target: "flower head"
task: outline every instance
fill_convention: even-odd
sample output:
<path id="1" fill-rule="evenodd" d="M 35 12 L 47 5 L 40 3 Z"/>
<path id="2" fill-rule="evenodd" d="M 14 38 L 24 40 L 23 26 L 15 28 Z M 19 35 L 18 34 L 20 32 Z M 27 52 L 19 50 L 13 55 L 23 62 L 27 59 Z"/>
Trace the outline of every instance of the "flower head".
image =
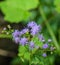
<path id="1" fill-rule="evenodd" d="M 37 49 L 41 48 L 39 46 L 35 46 L 36 50 Z"/>
<path id="2" fill-rule="evenodd" d="M 20 35 L 22 35 L 30 31 L 28 30 L 30 29 L 26 28 L 20 31 Z"/>
<path id="3" fill-rule="evenodd" d="M 50 50 L 53 51 L 54 49 L 53 45 L 52 47 L 51 45 Z"/>
<path id="4" fill-rule="evenodd" d="M 34 42 L 32 40 L 30 43 L 30 48 L 34 48 Z"/>
<path id="5" fill-rule="evenodd" d="M 42 48 L 44 49 L 48 48 L 48 44 L 46 44 L 48 43 L 44 44 Z"/>
<path id="6" fill-rule="evenodd" d="M 30 22 L 26 25 L 31 28 L 36 25 L 37 25 L 33 20 L 32 22 Z"/>
<path id="7" fill-rule="evenodd" d="M 48 55 L 45 53 L 44 52 L 42 56 L 45 57 Z"/>
<path id="8" fill-rule="evenodd" d="M 37 26 L 32 27 L 31 31 L 31 35 L 33 35 L 33 36 L 39 33 L 40 29 L 40 26 L 36 25 Z"/>
<path id="9" fill-rule="evenodd" d="M 5 32 L 6 28 L 6 27 L 4 27 L 3 29 Z"/>
<path id="10" fill-rule="evenodd" d="M 28 39 L 24 37 L 25 38 L 21 38 L 19 43 L 23 45 L 23 46 L 28 43 Z"/>
<path id="11" fill-rule="evenodd" d="M 51 42 L 53 40 L 49 39 L 48 38 L 48 42 Z"/>
<path id="12" fill-rule="evenodd" d="M 14 41 L 16 42 L 14 43 L 19 43 L 20 39 L 19 37 L 15 37 Z"/>
<path id="13" fill-rule="evenodd" d="M 43 42 L 45 41 L 45 40 L 42 34 L 38 36 L 39 40 Z"/>
<path id="14" fill-rule="evenodd" d="M 18 37 L 19 37 L 20 33 L 20 31 L 16 30 L 12 33 L 13 38 Z"/>

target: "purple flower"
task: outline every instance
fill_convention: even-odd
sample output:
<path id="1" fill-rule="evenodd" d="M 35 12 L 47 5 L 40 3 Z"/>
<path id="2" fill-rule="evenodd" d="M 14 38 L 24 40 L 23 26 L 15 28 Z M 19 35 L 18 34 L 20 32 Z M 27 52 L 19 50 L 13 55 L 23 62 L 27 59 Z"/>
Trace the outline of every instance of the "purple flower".
<path id="1" fill-rule="evenodd" d="M 45 53 L 44 52 L 42 56 L 45 57 L 48 55 Z"/>
<path id="2" fill-rule="evenodd" d="M 37 25 L 33 20 L 32 22 L 30 22 L 26 25 L 31 28 L 36 25 Z"/>
<path id="3" fill-rule="evenodd" d="M 19 43 L 20 39 L 19 37 L 15 37 L 14 41 L 16 42 L 14 43 Z"/>
<path id="4" fill-rule="evenodd" d="M 32 40 L 30 43 L 30 48 L 34 48 L 34 42 Z"/>
<path id="5" fill-rule="evenodd" d="M 44 44 L 42 48 L 44 49 L 48 48 L 48 44 L 46 44 L 48 43 Z"/>
<path id="6" fill-rule="evenodd" d="M 20 33 L 20 31 L 16 30 L 12 33 L 13 38 L 18 37 L 19 37 Z"/>
<path id="7" fill-rule="evenodd" d="M 19 43 L 23 45 L 24 46 L 27 42 L 28 44 L 28 39 L 24 37 L 25 38 L 21 38 Z"/>
<path id="8" fill-rule="evenodd" d="M 39 40 L 43 42 L 45 42 L 45 40 L 42 34 L 38 36 Z"/>
<path id="9" fill-rule="evenodd" d="M 26 28 L 20 31 L 20 35 L 24 34 L 30 31 L 29 30 L 29 29 Z"/>
<path id="10" fill-rule="evenodd" d="M 40 30 L 40 26 L 36 25 L 37 26 L 32 27 L 31 31 L 31 35 L 33 35 L 33 36 L 37 34 Z"/>

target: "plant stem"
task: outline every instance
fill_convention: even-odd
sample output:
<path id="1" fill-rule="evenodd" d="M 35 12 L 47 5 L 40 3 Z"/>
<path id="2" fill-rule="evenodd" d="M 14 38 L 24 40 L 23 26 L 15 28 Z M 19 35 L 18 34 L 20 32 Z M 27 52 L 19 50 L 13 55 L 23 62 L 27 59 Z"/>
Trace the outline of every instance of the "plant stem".
<path id="1" fill-rule="evenodd" d="M 40 4 L 40 13 L 43 19 L 48 30 L 53 40 L 54 44 L 56 47 L 57 51 L 60 51 L 59 48 L 60 50 L 58 43 L 54 34 L 49 24 L 47 19 L 46 18 L 45 14 Z"/>
<path id="2" fill-rule="evenodd" d="M 12 38 L 12 36 L 8 34 L 9 35 L 5 34 L 0 34 L 0 38 Z"/>
<path id="3" fill-rule="evenodd" d="M 59 28 L 58 33 L 59 37 L 58 35 L 59 38 L 59 44 L 60 42 L 60 29 Z"/>

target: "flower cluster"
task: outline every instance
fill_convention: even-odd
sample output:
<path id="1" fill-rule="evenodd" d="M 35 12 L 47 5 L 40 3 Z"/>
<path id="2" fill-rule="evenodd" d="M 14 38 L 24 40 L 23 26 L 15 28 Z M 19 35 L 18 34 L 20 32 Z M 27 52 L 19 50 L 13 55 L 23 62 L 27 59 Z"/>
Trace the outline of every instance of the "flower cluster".
<path id="1" fill-rule="evenodd" d="M 28 23 L 26 28 L 22 29 L 21 31 L 17 30 L 16 30 L 12 33 L 13 39 L 15 42 L 15 43 L 19 43 L 20 45 L 25 46 L 27 45 L 31 51 L 32 48 L 32 51 L 35 47 L 37 49 L 41 47 L 37 45 L 36 47 L 34 40 L 33 42 L 32 37 L 33 39 L 36 35 L 38 39 L 41 43 L 42 41 L 42 45 L 43 44 L 41 49 L 45 51 L 43 52 L 42 56 L 46 57 L 47 56 L 46 51 L 48 49 L 51 51 L 55 50 L 54 49 L 54 47 L 48 44 L 49 43 L 53 40 L 49 39 L 48 39 L 47 43 L 46 41 L 44 38 L 43 34 L 41 34 L 41 26 L 36 24 L 33 20 L 32 22 L 30 22 Z M 37 43 L 37 42 L 36 41 L 36 43 Z"/>
<path id="2" fill-rule="evenodd" d="M 32 22 L 30 22 L 28 23 L 27 28 L 25 28 L 23 30 L 19 31 L 19 30 L 16 30 L 12 33 L 13 39 L 16 43 L 20 43 L 21 45 L 24 45 L 27 44 L 29 41 L 31 44 L 30 44 L 30 47 L 33 43 L 31 43 L 32 41 L 30 42 L 28 39 L 31 35 L 33 37 L 36 35 L 41 31 L 41 26 L 36 24 L 35 22 L 32 21 Z M 25 36 L 28 35 L 28 37 Z"/>

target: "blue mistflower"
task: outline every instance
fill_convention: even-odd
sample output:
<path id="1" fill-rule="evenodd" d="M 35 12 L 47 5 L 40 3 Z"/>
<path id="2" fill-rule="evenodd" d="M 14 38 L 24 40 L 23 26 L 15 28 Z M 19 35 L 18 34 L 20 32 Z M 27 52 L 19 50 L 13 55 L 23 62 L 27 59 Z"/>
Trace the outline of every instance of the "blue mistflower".
<path id="1" fill-rule="evenodd" d="M 38 36 L 39 40 L 43 42 L 45 41 L 45 40 L 42 34 Z"/>
<path id="2" fill-rule="evenodd" d="M 14 43 L 19 43 L 20 39 L 19 37 L 15 37 L 14 41 L 16 42 Z"/>
<path id="3" fill-rule="evenodd" d="M 23 46 L 28 43 L 28 39 L 24 37 L 25 38 L 21 38 L 19 42 L 19 43 L 23 45 Z"/>
<path id="4" fill-rule="evenodd" d="M 45 58 L 48 56 L 47 52 L 50 51 L 48 52 L 52 52 L 56 49 L 53 44 L 53 46 L 50 46 L 52 45 L 47 43 L 49 43 L 53 40 L 49 39 L 46 41 L 43 35 L 43 33 L 41 33 L 41 26 L 36 24 L 33 20 L 32 22 L 30 22 L 28 23 L 26 28 L 25 28 L 21 30 L 22 31 L 16 30 L 12 33 L 13 39 L 17 45 L 19 43 L 20 46 L 19 45 L 19 50 L 20 48 L 21 47 L 22 48 L 24 48 L 22 52 L 21 53 L 25 51 L 28 53 L 28 55 L 32 54 L 33 53 L 34 55 L 38 55 L 34 53 L 36 52 L 37 50 L 38 54 Z M 24 57 L 23 59 L 27 59 L 26 60 L 28 59 Z M 17 51 L 21 52 L 20 51 L 20 50 Z M 39 53 L 42 52 L 42 54 Z M 23 56 L 25 55 L 23 54 L 22 54 Z M 4 28 L 4 30 L 5 30 L 5 29 Z M 22 47 L 22 46 L 23 46 L 24 47 Z M 42 47 L 41 48 L 41 46 L 42 46 Z M 28 51 L 26 51 L 26 50 L 27 50 Z M 32 53 L 31 54 L 31 52 L 32 52 Z"/>
<path id="5" fill-rule="evenodd" d="M 31 35 L 33 35 L 33 36 L 39 33 L 41 29 L 40 26 L 36 25 L 37 26 L 32 27 L 31 31 Z"/>
<path id="6" fill-rule="evenodd" d="M 30 43 L 30 48 L 34 48 L 34 42 L 32 40 Z"/>
<path id="7" fill-rule="evenodd" d="M 48 55 L 45 53 L 43 53 L 42 56 L 45 57 Z"/>
<path id="8" fill-rule="evenodd" d="M 44 44 L 42 48 L 44 49 L 48 48 L 48 44 L 46 44 L 48 43 Z"/>
<path id="9" fill-rule="evenodd" d="M 20 31 L 16 30 L 12 33 L 13 38 L 18 37 L 20 35 Z"/>
<path id="10" fill-rule="evenodd" d="M 27 25 L 28 27 L 32 28 L 32 27 L 37 25 L 33 20 L 31 23 L 30 21 Z"/>
<path id="11" fill-rule="evenodd" d="M 30 31 L 28 30 L 30 29 L 26 28 L 20 31 L 20 35 L 24 34 Z"/>

